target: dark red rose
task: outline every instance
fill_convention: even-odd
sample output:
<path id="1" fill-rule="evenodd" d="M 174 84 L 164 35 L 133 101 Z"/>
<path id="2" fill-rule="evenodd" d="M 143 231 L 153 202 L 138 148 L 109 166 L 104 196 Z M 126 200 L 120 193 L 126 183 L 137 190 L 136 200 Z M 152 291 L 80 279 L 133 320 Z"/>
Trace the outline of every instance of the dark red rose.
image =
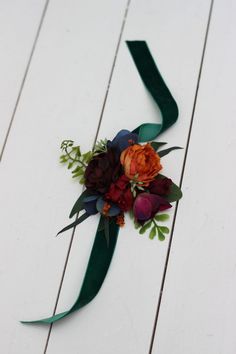
<path id="1" fill-rule="evenodd" d="M 120 209 L 125 212 L 131 209 L 133 204 L 133 200 L 134 200 L 130 187 L 129 179 L 124 175 L 123 174 L 116 182 L 112 183 L 108 192 L 105 196 L 106 199 L 112 201 L 119 206 Z"/>
<path id="2" fill-rule="evenodd" d="M 110 148 L 107 152 L 99 154 L 92 159 L 89 163 L 85 171 L 85 186 L 92 191 L 96 191 L 103 194 L 107 192 L 111 184 L 116 181 L 118 177 L 120 172 L 121 166 L 119 158 L 114 148 Z"/>
<path id="3" fill-rule="evenodd" d="M 171 179 L 164 177 L 166 178 L 160 178 L 156 179 L 149 184 L 148 190 L 153 194 L 157 194 L 162 196 L 168 195 L 170 191 L 170 188 L 172 184 L 173 183 Z"/>

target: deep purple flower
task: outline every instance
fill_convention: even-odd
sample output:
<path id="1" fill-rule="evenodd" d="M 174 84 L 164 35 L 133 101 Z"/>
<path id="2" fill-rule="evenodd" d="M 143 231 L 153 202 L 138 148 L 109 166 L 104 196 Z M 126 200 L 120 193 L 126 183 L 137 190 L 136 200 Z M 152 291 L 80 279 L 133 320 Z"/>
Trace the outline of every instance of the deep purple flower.
<path id="1" fill-rule="evenodd" d="M 152 219 L 155 215 L 157 212 L 165 210 L 171 207 L 171 204 L 163 198 L 155 194 L 145 193 L 140 193 L 135 200 L 133 209 L 135 218 L 140 224 L 142 224 L 148 220 Z"/>
<path id="2" fill-rule="evenodd" d="M 121 165 L 119 159 L 119 157 L 116 152 L 115 148 L 109 148 L 107 152 L 99 154 L 92 159 L 89 163 L 85 171 L 85 185 L 89 190 L 101 193 L 103 194 L 107 192 L 112 182 L 115 182 L 118 177 L 120 173 Z"/>
<path id="3" fill-rule="evenodd" d="M 162 178 L 160 178 L 156 179 L 149 184 L 148 190 L 153 194 L 157 194 L 162 196 L 167 195 L 169 194 L 172 183 L 173 184 L 172 180 L 166 177 Z"/>
<path id="4" fill-rule="evenodd" d="M 108 141 L 107 146 L 110 147 L 114 147 L 119 153 L 119 154 L 129 146 L 133 144 L 137 144 L 138 142 L 138 135 L 127 130 L 123 129 L 124 130 L 119 131 L 115 137 L 112 141 Z"/>

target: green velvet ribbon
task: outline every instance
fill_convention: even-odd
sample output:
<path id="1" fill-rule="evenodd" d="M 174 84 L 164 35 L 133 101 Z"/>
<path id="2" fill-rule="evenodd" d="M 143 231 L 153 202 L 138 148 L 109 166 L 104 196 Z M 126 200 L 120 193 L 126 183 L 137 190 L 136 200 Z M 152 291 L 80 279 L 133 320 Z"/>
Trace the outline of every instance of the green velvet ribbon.
<path id="1" fill-rule="evenodd" d="M 145 41 L 126 41 L 127 44 L 136 66 L 139 73 L 141 77 L 143 82 L 156 103 L 159 107 L 162 115 L 162 123 L 158 124 L 152 123 L 145 123 L 136 128 L 133 132 L 137 133 L 139 136 L 139 142 L 142 142 L 154 140 L 155 138 L 175 123 L 178 117 L 178 107 L 163 79 L 155 63 L 147 45 Z"/>
<path id="2" fill-rule="evenodd" d="M 139 142 L 151 141 L 176 122 L 178 115 L 178 108 L 176 103 L 160 74 L 153 59 L 145 41 L 126 41 L 127 45 L 144 84 L 152 96 L 159 107 L 162 114 L 162 123 L 159 124 L 145 123 L 136 128 L 133 132 L 137 133 L 139 137 Z M 75 303 L 69 310 L 44 319 L 33 321 L 22 321 L 22 323 L 45 323 L 49 324 L 57 321 L 88 304 L 98 293 L 103 283 L 110 265 L 115 248 L 119 230 L 119 227 L 116 223 L 114 218 L 111 218 L 109 224 L 109 246 L 107 242 L 104 229 L 100 230 L 98 226 L 94 242 L 88 263 L 85 275 L 79 295 Z"/>

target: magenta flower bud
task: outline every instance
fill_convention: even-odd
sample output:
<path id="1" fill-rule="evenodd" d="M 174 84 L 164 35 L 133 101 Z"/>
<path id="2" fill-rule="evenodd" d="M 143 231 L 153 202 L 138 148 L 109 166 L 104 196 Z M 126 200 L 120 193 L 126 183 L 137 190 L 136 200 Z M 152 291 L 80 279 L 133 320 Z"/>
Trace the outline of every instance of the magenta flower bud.
<path id="1" fill-rule="evenodd" d="M 137 197 L 134 202 L 133 210 L 134 212 L 134 216 L 137 221 L 142 224 L 147 221 L 153 218 L 157 212 L 165 210 L 170 208 L 171 204 L 163 198 L 157 195 L 148 193 L 142 193 L 137 196 Z"/>

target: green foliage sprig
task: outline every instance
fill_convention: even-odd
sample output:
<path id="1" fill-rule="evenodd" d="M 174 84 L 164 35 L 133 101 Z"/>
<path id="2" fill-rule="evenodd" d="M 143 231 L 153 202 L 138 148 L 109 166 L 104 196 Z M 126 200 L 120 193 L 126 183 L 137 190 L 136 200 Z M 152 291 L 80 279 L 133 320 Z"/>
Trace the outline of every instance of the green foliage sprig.
<path id="1" fill-rule="evenodd" d="M 150 229 L 149 236 L 150 239 L 154 239 L 157 235 L 159 237 L 157 238 L 161 241 L 165 240 L 165 234 L 168 234 L 170 230 L 169 229 L 168 227 L 160 225 L 156 222 L 163 222 L 169 219 L 169 215 L 167 214 L 156 214 L 154 218 L 150 220 L 143 225 L 139 225 L 141 224 L 135 222 L 135 228 L 138 229 L 139 229 L 139 233 L 142 235 L 143 234 L 149 229 Z"/>
<path id="2" fill-rule="evenodd" d="M 81 153 L 80 146 L 74 146 L 74 141 L 70 140 L 64 140 L 61 144 L 61 149 L 63 153 L 64 154 L 60 156 L 60 162 L 62 163 L 66 163 L 68 169 L 72 169 L 74 167 L 72 171 L 72 177 L 74 178 L 78 177 L 81 184 L 84 184 L 84 173 L 87 166 L 89 162 L 93 156 L 93 152 L 89 151 L 83 154 Z"/>
<path id="3" fill-rule="evenodd" d="M 105 138 L 106 139 L 102 139 L 96 142 L 96 143 L 93 150 L 93 154 L 98 154 L 102 153 L 107 152 L 107 144 L 108 140 Z"/>

